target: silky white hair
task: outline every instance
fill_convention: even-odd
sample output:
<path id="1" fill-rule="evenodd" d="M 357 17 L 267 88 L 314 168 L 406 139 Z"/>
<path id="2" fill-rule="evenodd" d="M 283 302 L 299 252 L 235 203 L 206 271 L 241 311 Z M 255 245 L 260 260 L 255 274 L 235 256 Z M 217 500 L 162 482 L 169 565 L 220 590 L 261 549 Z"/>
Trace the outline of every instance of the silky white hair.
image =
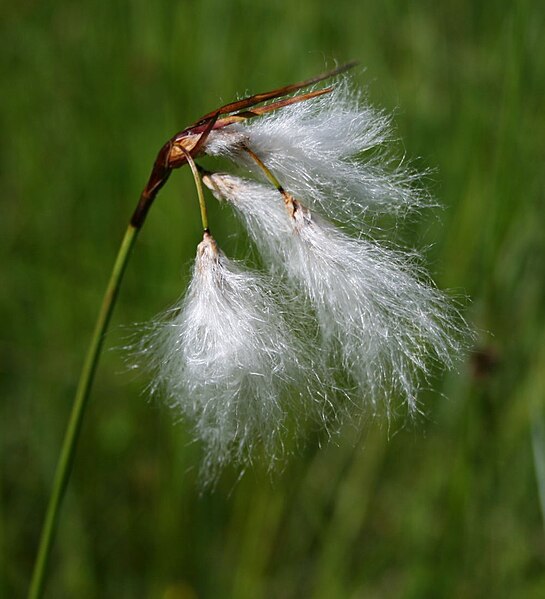
<path id="1" fill-rule="evenodd" d="M 423 271 L 416 254 L 387 248 L 372 239 L 351 236 L 329 221 L 341 222 L 362 231 L 363 217 L 387 213 L 396 216 L 431 203 L 428 195 L 413 184 L 420 176 L 392 157 L 389 147 L 393 135 L 389 116 L 367 105 L 345 77 L 328 94 L 281 108 L 261 118 L 211 131 L 202 149 L 207 155 L 225 157 L 261 177 L 278 178 L 281 193 L 271 185 L 226 174 L 205 174 L 203 180 L 216 197 L 234 206 L 262 255 L 269 273 L 253 272 L 226 258 L 208 232 L 199 244 L 190 287 L 177 305 L 153 325 L 139 348 L 155 372 L 152 390 L 164 390 L 171 405 L 194 426 L 195 436 L 203 442 L 206 453 L 203 469 L 205 481 L 213 481 L 223 466 L 232 461 L 244 466 L 261 450 L 271 466 L 283 452 L 284 430 L 300 430 L 308 418 L 327 426 L 385 408 L 388 414 L 400 404 L 412 415 L 418 410 L 418 395 L 434 364 L 448 368 L 472 335 L 452 301 L 435 287 Z"/>
<path id="2" fill-rule="evenodd" d="M 390 410 L 392 396 L 401 396 L 412 413 L 417 407 L 417 397 L 421 381 L 429 373 L 430 359 L 444 366 L 451 366 L 453 358 L 461 347 L 460 338 L 465 325 L 450 301 L 428 281 L 414 258 L 380 246 L 369 240 L 353 238 L 321 218 L 315 216 L 289 194 L 285 205 L 279 192 L 270 186 L 224 174 L 210 174 L 203 179 L 218 198 L 229 201 L 244 221 L 252 237 L 276 272 L 284 272 L 289 281 L 303 291 L 315 311 L 320 327 L 325 350 L 341 364 L 356 387 L 360 407 L 385 405 Z"/>
<path id="3" fill-rule="evenodd" d="M 281 181 L 287 189 L 312 209 L 317 208 L 334 220 L 361 225 L 361 218 L 365 213 L 394 212 L 401 213 L 413 208 L 431 203 L 428 194 L 414 184 L 421 176 L 393 156 L 389 147 L 393 137 L 390 117 L 384 112 L 365 104 L 361 93 L 350 86 L 349 78 L 337 82 L 333 91 L 325 95 L 278 110 L 260 119 L 251 119 L 244 123 L 213 131 L 205 145 L 205 152 L 210 155 L 224 156 L 262 176 L 262 172 L 244 149 L 253 151 Z"/>
<path id="4" fill-rule="evenodd" d="M 242 268 L 223 254 L 210 234 L 205 233 L 203 241 L 199 244 L 191 282 L 186 294 L 177 305 L 152 327 L 152 332 L 141 342 L 140 353 L 145 355 L 155 373 L 153 389 L 164 391 L 171 406 L 194 425 L 196 437 L 202 440 L 207 451 L 203 469 L 205 481 L 214 479 L 218 471 L 230 461 L 249 462 L 260 445 L 271 464 L 282 451 L 280 433 L 288 415 L 290 402 L 310 399 L 308 394 L 301 395 L 301 389 L 308 385 L 306 367 L 302 362 L 298 338 L 287 325 L 274 293 L 262 275 Z"/>

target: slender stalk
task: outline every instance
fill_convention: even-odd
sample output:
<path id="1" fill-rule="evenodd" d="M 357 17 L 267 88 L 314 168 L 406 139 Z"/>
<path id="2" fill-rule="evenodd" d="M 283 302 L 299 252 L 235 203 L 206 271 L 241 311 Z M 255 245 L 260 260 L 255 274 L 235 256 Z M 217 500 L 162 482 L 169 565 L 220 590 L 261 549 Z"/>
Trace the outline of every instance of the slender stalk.
<path id="1" fill-rule="evenodd" d="M 285 190 L 279 181 L 269 168 L 265 164 L 250 148 L 246 147 L 244 149 L 249 156 L 253 159 L 262 170 L 271 183 L 275 186 L 278 191 L 283 195 L 285 194 Z"/>
<path id="2" fill-rule="evenodd" d="M 131 224 L 127 229 L 124 236 L 110 276 L 81 373 L 70 417 L 56 469 L 53 486 L 48 505 L 28 596 L 29 599 L 39 599 L 43 593 L 46 567 L 49 560 L 60 509 L 68 481 L 81 428 L 82 421 L 98 362 L 105 335 L 117 297 L 122 277 L 139 229 Z"/>
<path id="3" fill-rule="evenodd" d="M 190 153 L 183 149 L 183 151 L 186 156 L 189 166 L 190 166 L 195 183 L 198 196 L 201 218 L 202 225 L 205 232 L 209 231 L 208 217 L 207 212 L 199 169 L 192 157 Z"/>
<path id="4" fill-rule="evenodd" d="M 247 147 L 243 148 L 262 170 L 267 178 L 275 187 L 283 197 L 287 209 L 292 217 L 296 209 L 296 205 L 293 196 L 285 190 L 281 183 L 273 173 L 266 165 L 257 154 Z"/>

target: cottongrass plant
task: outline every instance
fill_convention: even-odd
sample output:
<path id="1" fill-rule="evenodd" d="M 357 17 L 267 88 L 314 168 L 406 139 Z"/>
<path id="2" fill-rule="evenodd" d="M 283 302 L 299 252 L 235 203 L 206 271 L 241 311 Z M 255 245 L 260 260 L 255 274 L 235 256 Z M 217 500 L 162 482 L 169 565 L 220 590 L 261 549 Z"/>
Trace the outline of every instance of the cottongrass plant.
<path id="1" fill-rule="evenodd" d="M 356 420 L 366 411 L 377 412 L 382 405 L 388 413 L 400 398 L 411 414 L 417 409 L 418 391 L 433 361 L 449 368 L 468 334 L 461 316 L 425 276 L 412 254 L 391 250 L 372 240 L 369 216 L 380 212 L 397 215 L 426 204 L 427 196 L 414 185 L 417 174 L 392 160 L 388 143 L 392 137 L 389 116 L 367 105 L 344 73 L 354 65 L 349 64 L 314 78 L 229 103 L 209 113 L 167 141 L 160 150 L 118 252 L 82 370 L 49 501 L 29 593 L 35 599 L 43 593 L 46 568 L 84 414 L 103 343 L 127 261 L 151 205 L 174 169 L 188 164 L 195 178 L 204 234 L 197 251 L 192 280 L 185 295 L 174 308 L 153 322 L 138 348 L 154 375 L 151 390 L 162 394 L 204 445 L 203 478 L 210 483 L 230 461 L 243 468 L 259 454 L 271 465 L 282 455 L 288 430 L 299 433 L 297 425 L 310 419 L 329 427 L 331 421 Z M 210 232 L 201 177 L 216 196 L 235 207 L 261 251 L 267 268 L 259 273 L 225 257 Z M 194 162 L 203 155 L 226 157 L 262 181 L 205 171 Z M 329 77 L 338 77 L 334 85 L 320 89 L 315 85 Z M 357 228 L 357 235 L 350 235 L 331 222 Z"/>

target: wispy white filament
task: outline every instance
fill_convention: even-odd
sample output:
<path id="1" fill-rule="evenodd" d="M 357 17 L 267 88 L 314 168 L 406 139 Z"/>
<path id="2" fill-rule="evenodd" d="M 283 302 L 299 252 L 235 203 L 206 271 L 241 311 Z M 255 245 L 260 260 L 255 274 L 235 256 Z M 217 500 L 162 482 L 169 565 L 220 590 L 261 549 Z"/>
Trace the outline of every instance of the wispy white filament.
<path id="1" fill-rule="evenodd" d="M 401 211 L 427 203 L 427 195 L 412 184 L 419 176 L 393 157 L 389 148 L 392 137 L 390 118 L 383 112 L 364 104 L 360 93 L 352 89 L 346 78 L 338 82 L 332 93 L 276 111 L 262 119 L 252 119 L 241 125 L 234 125 L 212 133 L 206 145 L 206 152 L 211 155 L 224 155 L 258 173 L 262 174 L 243 149 L 247 146 L 260 157 L 290 191 L 307 205 L 324 213 L 334 220 L 361 222 L 361 215 L 368 211 Z"/>
<path id="2" fill-rule="evenodd" d="M 442 294 L 425 279 L 421 271 L 410 258 L 369 241 L 350 237 L 326 221 L 315 217 L 292 197 L 286 207 L 279 193 L 273 187 L 227 175 L 213 174 L 203 179 L 217 196 L 230 202 L 244 220 L 250 233 L 269 262 L 278 270 L 284 271 L 291 282 L 302 289 L 314 308 L 322 333 L 325 351 L 340 362 L 358 391 L 362 405 L 376 406 L 382 398 L 389 406 L 389 399 L 400 394 L 410 409 L 415 410 L 420 381 L 429 371 L 429 358 L 448 366 L 459 347 L 456 313 Z"/>
<path id="3" fill-rule="evenodd" d="M 259 274 L 244 270 L 224 256 L 209 233 L 199 245 L 191 282 L 185 296 L 143 344 L 145 352 L 151 356 L 156 375 L 154 385 L 165 390 L 171 405 L 180 410 L 184 417 L 194 424 L 196 436 L 206 445 L 205 476 L 213 478 L 216 472 L 229 461 L 246 462 L 258 446 L 263 446 L 269 460 L 273 460 L 279 447 L 278 435 L 285 422 L 288 401 L 297 395 L 286 391 L 301 377 L 300 355 L 295 337 L 290 332 L 271 292 Z"/>
<path id="4" fill-rule="evenodd" d="M 413 184 L 419 176 L 392 157 L 388 146 L 392 138 L 390 119 L 383 112 L 368 106 L 345 78 L 328 94 L 281 108 L 260 118 L 212 131 L 202 149 L 208 155 L 226 157 L 261 177 L 265 171 L 271 181 L 277 177 L 285 191 L 280 192 L 270 185 L 225 174 L 207 174 L 202 179 L 215 195 L 234 206 L 263 255 L 269 276 L 247 271 L 225 257 L 208 233 L 200 244 L 188 293 L 165 319 L 156 324 L 141 346 L 157 374 L 153 386 L 165 390 L 170 403 L 194 426 L 196 437 L 206 445 L 205 475 L 212 479 L 227 462 L 247 463 L 261 446 L 271 464 L 284 444 L 281 432 L 300 418 L 326 423 L 385 406 L 388 412 L 402 400 L 410 413 L 418 409 L 418 393 L 433 364 L 449 367 L 468 337 L 467 326 L 452 304 L 427 278 L 414 254 L 391 250 L 370 239 L 352 237 L 317 214 L 324 213 L 334 222 L 362 226 L 362 216 L 384 212 L 398 214 L 429 203 L 427 195 Z"/>

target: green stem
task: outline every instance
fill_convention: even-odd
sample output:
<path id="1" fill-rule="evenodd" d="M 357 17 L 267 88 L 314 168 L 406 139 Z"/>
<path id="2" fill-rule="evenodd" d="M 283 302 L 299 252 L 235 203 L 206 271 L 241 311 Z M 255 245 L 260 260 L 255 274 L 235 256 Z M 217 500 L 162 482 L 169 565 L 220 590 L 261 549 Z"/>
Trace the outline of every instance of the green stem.
<path id="1" fill-rule="evenodd" d="M 105 293 L 81 373 L 70 417 L 56 469 L 53 486 L 48 505 L 28 596 L 29 599 L 39 599 L 43 593 L 45 573 L 50 554 L 61 505 L 64 496 L 74 457 L 75 449 L 81 428 L 82 421 L 107 328 L 115 304 L 123 274 L 139 230 L 140 229 L 130 224 L 121 243 Z"/>
<path id="2" fill-rule="evenodd" d="M 250 148 L 246 147 L 244 149 L 263 171 L 265 175 L 269 180 L 282 195 L 285 195 L 285 191 L 282 185 L 276 177 L 272 172 L 258 156 Z"/>
<path id="3" fill-rule="evenodd" d="M 205 232 L 209 231 L 208 217 L 207 212 L 199 169 L 196 164 L 189 152 L 182 148 L 192 172 L 195 183 L 198 196 L 201 218 L 202 225 Z"/>

